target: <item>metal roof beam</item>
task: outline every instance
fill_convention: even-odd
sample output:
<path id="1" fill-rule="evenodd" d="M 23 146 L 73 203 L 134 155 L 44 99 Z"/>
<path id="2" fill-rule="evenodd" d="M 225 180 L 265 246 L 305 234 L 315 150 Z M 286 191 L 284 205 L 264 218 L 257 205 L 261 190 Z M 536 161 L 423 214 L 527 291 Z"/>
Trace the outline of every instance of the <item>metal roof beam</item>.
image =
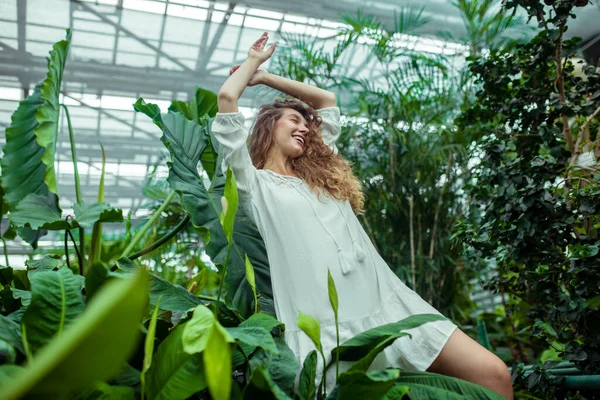
<path id="1" fill-rule="evenodd" d="M 204 72 L 216 48 L 220 41 L 228 22 L 231 15 L 235 7 L 235 3 L 231 2 L 230 1 L 227 11 L 226 11 L 222 21 L 218 26 L 209 48 L 203 55 L 203 58 L 199 65 L 197 63 L 197 68 L 200 72 Z"/>
<path id="2" fill-rule="evenodd" d="M 173 57 L 163 51 L 159 48 L 153 45 L 146 40 L 140 37 L 133 32 L 116 23 L 107 17 L 98 12 L 90 6 L 84 3 L 79 0 L 70 0 L 77 4 L 86 11 L 91 13 L 107 24 L 114 26 L 117 30 L 122 32 L 126 34 L 157 53 L 179 66 L 185 71 L 190 72 L 194 71 L 176 58 Z"/>

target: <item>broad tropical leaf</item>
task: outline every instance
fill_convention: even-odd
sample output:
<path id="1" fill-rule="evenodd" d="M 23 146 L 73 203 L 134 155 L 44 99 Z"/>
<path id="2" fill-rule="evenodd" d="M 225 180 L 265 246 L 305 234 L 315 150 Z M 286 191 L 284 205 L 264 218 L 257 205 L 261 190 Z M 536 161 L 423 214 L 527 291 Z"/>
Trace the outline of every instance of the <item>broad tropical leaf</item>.
<path id="1" fill-rule="evenodd" d="M 301 399 L 314 399 L 317 389 L 315 381 L 316 377 L 316 371 L 317 367 L 318 357 L 316 350 L 312 350 L 307 356 L 304 361 L 302 370 L 300 376 L 299 386 L 298 391 Z"/>
<path id="2" fill-rule="evenodd" d="M 125 361 L 136 347 L 140 332 L 140 324 L 147 307 L 147 274 L 141 270 L 131 278 L 111 282 L 105 286 L 87 306 L 85 311 L 64 333 L 53 340 L 37 354 L 32 363 L 18 375 L 13 383 L 3 395 L 8 400 L 21 398 L 28 393 L 40 394 L 49 398 L 62 398 L 70 393 L 88 388 L 95 382 L 107 380 L 118 373 Z"/>
<path id="3" fill-rule="evenodd" d="M 229 243 L 232 242 L 235 218 L 238 208 L 238 193 L 234 173 L 228 165 L 225 187 L 223 197 L 221 198 L 222 210 L 220 217 L 220 222 L 226 237 Z"/>
<path id="4" fill-rule="evenodd" d="M 154 351 L 154 347 L 156 328 L 159 309 L 160 302 L 160 298 L 159 298 L 156 305 L 148 327 L 144 345 L 144 356 L 142 370 L 140 376 L 142 398 L 145 393 L 145 375 L 152 363 L 152 359 Z"/>
<path id="5" fill-rule="evenodd" d="M 163 310 L 175 312 L 179 311 L 184 312 L 195 307 L 199 307 L 203 304 L 201 300 L 186 290 L 182 285 L 174 284 L 157 275 L 151 275 L 150 288 L 150 305 L 156 305 L 160 297 L 161 299 L 161 309 Z"/>
<path id="6" fill-rule="evenodd" d="M 155 104 L 150 103 L 146 103 L 143 98 L 139 98 L 133 105 L 135 111 L 143 113 L 152 119 L 155 124 L 156 124 L 162 131 L 163 127 L 160 108 Z"/>
<path id="7" fill-rule="evenodd" d="M 22 344 L 21 332 L 19 324 L 18 324 L 7 317 L 3 315 L 0 315 L 0 339 L 5 341 L 13 346 L 17 350 L 23 354 L 26 354 Z"/>
<path id="8" fill-rule="evenodd" d="M 204 371 L 203 353 L 189 353 L 184 350 L 183 341 L 184 330 L 187 322 L 173 330 L 159 346 L 153 358 L 152 363 L 146 375 L 146 393 L 149 400 L 164 400 L 185 399 L 197 392 L 207 387 Z"/>
<path id="9" fill-rule="evenodd" d="M 476 384 L 456 378 L 427 372 L 422 372 L 402 371 L 399 378 L 397 380 L 397 384 L 410 388 L 409 396 L 411 400 L 440 399 L 448 399 L 450 400 L 468 398 L 487 400 L 502 400 L 504 397 L 491 390 Z"/>
<path id="10" fill-rule="evenodd" d="M 56 255 L 46 255 L 42 258 L 37 260 L 27 260 L 25 263 L 27 267 L 27 273 L 29 277 L 38 272 L 48 271 L 52 271 L 58 267 L 63 265 L 63 263 L 60 256 Z"/>
<path id="11" fill-rule="evenodd" d="M 210 239 L 205 249 L 216 265 L 223 265 L 227 251 L 227 241 L 219 220 L 222 211 L 221 198 L 224 192 L 225 178 L 219 169 L 215 174 L 209 190 L 206 189 L 196 169 L 200 156 L 207 145 L 207 135 L 204 127 L 186 119 L 182 114 L 171 113 L 162 116 L 164 127 L 161 139 L 170 152 L 171 160 L 168 164 L 170 170 L 168 180 L 172 188 L 181 195 L 184 207 L 191 217 L 194 226 L 203 227 L 210 231 Z M 245 277 L 245 254 L 247 253 L 256 271 L 262 296 L 272 300 L 272 295 L 265 247 L 255 225 L 241 212 L 237 212 L 232 249 L 226 278 L 227 292 L 225 299 L 228 305 L 236 309 L 245 317 L 251 315 L 253 294 Z"/>
<path id="12" fill-rule="evenodd" d="M 1 186 L 5 189 L 5 198 L 11 210 L 28 194 L 33 193 L 45 196 L 50 192 L 58 194 L 54 168 L 56 141 L 58 133 L 59 115 L 59 97 L 63 73 L 71 38 L 71 33 L 68 29 L 66 39 L 55 43 L 48 59 L 48 73 L 44 81 L 37 85 L 31 95 L 21 103 L 11 118 L 11 124 L 6 131 L 6 143 L 3 149 Z"/>
<path id="13" fill-rule="evenodd" d="M 321 350 L 320 327 L 319 321 L 315 318 L 309 315 L 299 311 L 299 316 L 297 322 L 298 327 L 311 339 L 315 346 L 319 352 Z"/>
<path id="14" fill-rule="evenodd" d="M 366 356 L 376 347 L 381 343 L 393 337 L 411 336 L 403 331 L 420 326 L 428 322 L 446 320 L 445 317 L 435 314 L 418 314 L 406 318 L 398 322 L 385 325 L 371 329 L 361 333 L 346 341 L 341 345 L 332 350 L 332 355 L 339 351 L 340 356 L 340 360 L 349 361 L 356 361 Z"/>
<path id="15" fill-rule="evenodd" d="M 72 323 L 79 314 L 83 312 L 84 306 L 80 282 L 69 268 L 61 268 L 57 271 L 38 272 L 31 275 L 32 297 L 31 303 L 24 314 L 22 322 L 27 332 L 27 340 L 33 353 L 48 343 L 56 336 L 60 336 L 66 327 Z"/>
<path id="16" fill-rule="evenodd" d="M 43 229 L 50 230 L 65 230 L 71 228 L 71 224 L 67 221 L 62 219 L 61 214 L 61 210 L 57 208 L 55 198 L 51 196 L 36 194 L 29 194 L 17 204 L 14 210 L 9 216 L 11 223 L 20 228 L 27 227 L 33 230 Z"/>
<path id="17" fill-rule="evenodd" d="M 218 111 L 217 95 L 210 91 L 203 89 L 200 87 L 196 87 L 196 91 L 195 96 L 189 104 L 181 101 L 173 101 L 168 111 L 180 112 L 188 119 L 200 123 L 200 119 L 206 115 L 213 119 Z"/>
<path id="18" fill-rule="evenodd" d="M 256 287 L 256 283 L 254 269 L 249 259 L 246 254 L 245 260 L 246 274 L 246 278 L 251 288 L 254 298 L 254 313 L 256 314 L 258 311 L 258 301 Z"/>
<path id="19" fill-rule="evenodd" d="M 225 328 L 228 333 L 236 340 L 245 344 L 252 348 L 252 352 L 255 348 L 259 347 L 267 351 L 277 354 L 280 353 L 273 338 L 270 333 L 266 329 L 259 327 L 233 327 L 231 328 Z"/>
<path id="20" fill-rule="evenodd" d="M 401 373 L 396 369 L 387 369 L 383 370 L 371 371 L 367 373 L 357 371 L 344 373 L 340 375 L 335 389 L 326 399 L 358 400 L 367 399 L 379 399 L 395 385 L 395 381 Z"/>
<path id="21" fill-rule="evenodd" d="M 261 398 L 268 398 L 264 392 L 270 393 L 276 400 L 293 400 L 282 388 L 281 389 L 270 375 L 268 370 L 265 365 L 260 365 L 252 370 L 252 374 L 249 385 L 244 392 L 244 399 L 251 400 Z"/>
<path id="22" fill-rule="evenodd" d="M 284 324 L 276 319 L 272 316 L 268 314 L 264 313 L 256 313 L 250 317 L 239 324 L 240 327 L 261 327 L 272 333 L 274 328 L 278 328 L 282 334 L 285 328 Z"/>
<path id="23" fill-rule="evenodd" d="M 97 203 L 78 203 L 73 206 L 76 222 L 74 225 L 86 228 L 92 228 L 96 222 L 123 222 L 123 217 L 122 210 L 113 208 L 108 204 L 101 202 Z"/>
<path id="24" fill-rule="evenodd" d="M 206 381 L 212 398 L 216 400 L 228 400 L 230 396 L 231 390 L 232 380 L 231 376 L 232 372 L 231 362 L 232 356 L 232 350 L 231 345 L 232 339 L 215 319 L 212 327 L 209 332 L 206 347 L 203 353 L 205 366 Z"/>
<path id="25" fill-rule="evenodd" d="M 189 354 L 200 353 L 205 350 L 207 341 L 215 319 L 214 314 L 206 306 L 199 306 L 195 308 L 191 319 L 184 324 L 184 327 L 181 341 L 182 341 L 183 350 Z"/>
<path id="26" fill-rule="evenodd" d="M 261 365 L 267 366 L 269 376 L 276 385 L 286 393 L 292 393 L 293 387 L 297 372 L 300 367 L 295 355 L 282 338 L 275 337 L 274 340 L 279 352 L 278 354 L 265 351 L 262 349 L 257 349 L 250 361 L 253 370 Z"/>

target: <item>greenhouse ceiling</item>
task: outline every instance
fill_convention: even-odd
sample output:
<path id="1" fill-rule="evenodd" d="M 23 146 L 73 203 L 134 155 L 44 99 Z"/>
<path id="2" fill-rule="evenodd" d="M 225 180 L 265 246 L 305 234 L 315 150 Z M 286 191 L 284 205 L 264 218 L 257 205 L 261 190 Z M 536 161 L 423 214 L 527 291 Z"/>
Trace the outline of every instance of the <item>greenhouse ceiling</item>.
<path id="1" fill-rule="evenodd" d="M 228 2 L 195 0 L 0 0 L 0 129 L 4 143 L 4 128 L 10 124 L 10 116 L 27 93 L 46 73 L 46 56 L 53 43 L 64 38 L 66 28 L 71 28 L 73 36 L 62 87 L 64 103 L 69 106 L 76 137 L 79 168 L 85 201 L 95 200 L 101 167 L 100 142 L 107 154 L 106 201 L 127 211 L 145 209 L 142 190 L 149 170 L 158 163 L 165 150 L 159 139 L 161 134 L 148 118 L 137 116 L 131 105 L 140 96 L 166 110 L 172 99 L 189 100 L 197 85 L 216 92 L 232 66 L 243 61 L 249 45 L 265 30 L 279 43 L 283 34 L 300 34 L 333 45 L 344 14 L 356 15 L 357 11 L 377 17 L 387 26 L 393 26 L 394 13 L 412 4 L 407 0 L 386 0 L 368 1 L 346 0 L 329 1 L 315 0 L 291 1 L 249 0 Z M 423 12 L 431 21 L 405 42 L 424 51 L 452 54 L 461 51 L 461 45 L 436 38 L 439 32 L 448 32 L 455 38 L 465 34 L 464 24 L 457 8 L 448 0 L 421 1 Z M 63 122 L 57 147 L 57 166 L 61 204 L 66 207 L 76 201 L 67 126 Z M 568 36 L 580 36 L 589 43 L 595 43 L 600 33 L 600 6 L 597 1 L 596 8 L 587 8 L 568 32 Z M 377 72 L 358 42 L 343 60 L 347 74 L 360 78 L 370 78 Z M 261 101 L 259 89 L 250 88 L 242 99 L 242 111 L 249 116 Z"/>

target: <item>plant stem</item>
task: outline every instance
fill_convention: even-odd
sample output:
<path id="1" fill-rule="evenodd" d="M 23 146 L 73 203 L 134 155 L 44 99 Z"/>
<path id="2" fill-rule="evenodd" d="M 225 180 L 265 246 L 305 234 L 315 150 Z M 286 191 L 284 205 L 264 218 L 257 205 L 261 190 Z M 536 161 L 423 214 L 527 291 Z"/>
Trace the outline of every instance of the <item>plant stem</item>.
<path id="1" fill-rule="evenodd" d="M 200 299 L 201 299 L 209 301 L 217 301 L 218 299 L 214 297 L 203 295 L 195 295 Z"/>
<path id="2" fill-rule="evenodd" d="M 222 290 L 223 285 L 225 277 L 226 271 L 230 256 L 231 250 L 231 243 L 228 243 L 228 247 L 225 262 L 222 268 L 220 281 L 215 311 L 215 316 L 218 317 L 218 305 L 220 301 Z"/>
<path id="3" fill-rule="evenodd" d="M 77 203 L 81 203 L 82 201 L 81 189 L 80 184 L 80 180 L 78 171 L 76 151 L 73 131 L 69 112 L 67 106 L 64 104 L 60 104 L 64 109 L 67 120 L 69 135 L 71 150 L 72 159 L 74 168 L 74 174 L 76 194 Z"/>
<path id="4" fill-rule="evenodd" d="M 325 398 L 327 394 L 326 391 L 326 386 L 327 388 L 326 381 L 326 374 L 327 370 L 326 361 L 322 348 L 320 348 L 319 351 L 322 357 L 323 361 L 323 398 Z M 338 353 L 339 355 L 339 350 Z"/>
<path id="5" fill-rule="evenodd" d="M 64 247 L 66 262 L 68 268 L 71 269 L 69 258 L 68 249 L 68 233 L 67 235 L 68 230 L 65 230 L 64 241 Z"/>
<path id="6" fill-rule="evenodd" d="M 156 221 L 169 204 L 176 193 L 175 191 L 172 191 L 162 204 L 142 228 L 140 231 L 138 231 L 126 249 L 122 253 L 120 258 L 127 257 L 128 255 L 133 249 L 141 239 L 146 232 Z"/>
<path id="7" fill-rule="evenodd" d="M 70 231 L 71 230 L 66 230 L 66 235 L 68 234 L 70 238 L 73 243 L 78 260 L 82 260 L 81 259 L 80 253 L 77 247 L 76 242 Z M 83 275 L 82 269 L 83 271 L 83 266 L 84 265 L 80 264 L 80 273 Z"/>
<path id="8" fill-rule="evenodd" d="M 75 183 L 76 197 L 77 203 L 82 204 L 82 198 L 79 174 L 78 171 L 77 160 L 74 136 L 69 112 L 67 106 L 61 103 L 60 106 L 62 106 L 65 112 L 68 127 L 70 143 L 72 159 L 74 170 L 74 177 Z M 78 259 L 80 267 L 80 274 L 84 276 L 84 260 L 85 232 L 84 228 L 79 227 L 79 231 L 80 247 L 81 252 L 78 252 Z"/>
<path id="9" fill-rule="evenodd" d="M 102 236 L 102 222 L 96 222 L 93 227 L 91 240 L 90 247 L 90 253 L 88 257 L 88 267 L 90 268 L 95 260 L 99 259 L 101 254 Z M 102 170 L 100 179 L 97 199 L 98 203 L 104 202 L 104 190 L 105 170 L 106 158 L 104 149 L 101 143 L 100 145 L 102 153 Z"/>
<path id="10" fill-rule="evenodd" d="M 188 213 L 180 222 L 174 229 L 148 247 L 139 251 L 139 252 L 135 253 L 129 257 L 130 260 L 134 260 L 160 247 L 168 241 L 180 231 L 187 225 L 191 218 Z"/>

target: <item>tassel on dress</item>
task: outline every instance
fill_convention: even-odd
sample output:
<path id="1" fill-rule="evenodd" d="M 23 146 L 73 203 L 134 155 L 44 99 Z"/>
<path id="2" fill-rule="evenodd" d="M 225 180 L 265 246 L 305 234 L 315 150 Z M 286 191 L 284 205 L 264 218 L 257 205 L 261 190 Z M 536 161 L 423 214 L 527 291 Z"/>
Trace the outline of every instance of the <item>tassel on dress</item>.
<path id="1" fill-rule="evenodd" d="M 352 260 L 349 260 L 345 253 L 343 252 L 341 248 L 338 248 L 338 255 L 340 263 L 341 270 L 344 275 L 347 274 L 355 269 Z"/>

